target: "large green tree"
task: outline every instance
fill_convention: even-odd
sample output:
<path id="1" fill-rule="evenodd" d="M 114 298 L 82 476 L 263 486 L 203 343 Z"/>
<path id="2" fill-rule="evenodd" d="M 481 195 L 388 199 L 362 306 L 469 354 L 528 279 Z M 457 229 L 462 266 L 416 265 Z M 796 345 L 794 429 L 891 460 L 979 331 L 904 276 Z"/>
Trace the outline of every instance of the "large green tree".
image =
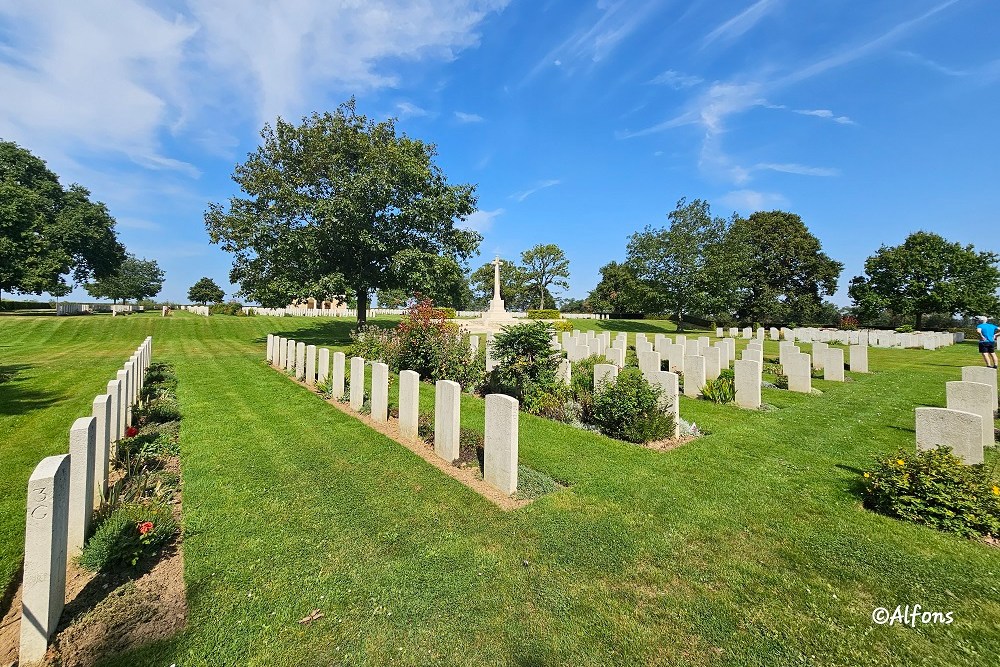
<path id="1" fill-rule="evenodd" d="M 430 299 L 435 306 L 463 309 L 468 305 L 471 299 L 468 283 L 463 267 L 451 257 L 422 252 L 417 250 L 408 249 L 397 254 L 392 265 L 392 271 L 397 274 L 397 282 L 402 286 L 394 288 L 384 288 L 377 291 L 380 307 L 403 307 L 412 301 L 417 294 Z"/>
<path id="2" fill-rule="evenodd" d="M 871 319 L 886 311 L 911 318 L 915 327 L 921 328 L 923 316 L 930 313 L 965 314 L 996 313 L 998 309 L 997 291 L 1000 286 L 1000 271 L 997 267 L 998 254 L 990 252 L 977 252 L 972 245 L 965 246 L 951 242 L 934 233 L 919 231 L 910 235 L 901 245 L 892 247 L 883 246 L 865 262 L 865 275 L 853 277 L 848 291 L 862 319 Z"/>
<path id="3" fill-rule="evenodd" d="M 823 253 L 819 240 L 811 234 L 798 214 L 777 211 L 755 212 L 746 219 L 736 218 L 726 236 L 726 261 L 728 274 L 735 282 L 736 291 L 735 312 L 736 318 L 745 322 L 783 323 L 792 321 L 807 322 L 821 310 L 823 297 L 834 294 L 843 265 Z"/>
<path id="4" fill-rule="evenodd" d="M 159 267 L 155 260 L 140 259 L 131 254 L 127 254 L 125 259 L 114 274 L 96 280 L 85 285 L 86 291 L 95 298 L 110 298 L 116 303 L 120 300 L 124 302 L 131 299 L 138 301 L 156 296 L 161 291 L 164 278 L 164 273 Z"/>
<path id="5" fill-rule="evenodd" d="M 627 248 L 627 265 L 639 280 L 647 287 L 652 306 L 657 310 L 674 314 L 679 327 L 683 327 L 683 314 L 708 314 L 729 305 L 725 287 L 730 283 L 724 270 L 726 260 L 721 255 L 728 222 L 721 217 L 712 217 L 709 204 L 699 198 L 689 202 L 682 198 L 668 215 L 670 226 L 663 228 L 648 227 L 630 236 Z"/>
<path id="6" fill-rule="evenodd" d="M 524 270 L 526 283 L 538 298 L 538 308 L 546 308 L 546 296 L 551 297 L 551 288 L 556 287 L 564 290 L 568 289 L 569 267 L 569 261 L 562 250 L 556 244 L 539 244 L 528 250 L 522 252 L 521 257 Z"/>
<path id="7" fill-rule="evenodd" d="M 435 161 L 436 146 L 397 133 L 394 118 L 378 123 L 358 113 L 353 98 L 330 113 L 315 113 L 296 126 L 279 118 L 273 126 L 264 126 L 261 146 L 234 170 L 233 178 L 246 196 L 231 198 L 227 207 L 212 203 L 204 216 L 210 240 L 235 256 L 230 280 L 240 285 L 240 293 L 267 306 L 283 306 L 294 298 L 312 297 L 327 298 L 350 291 L 357 295 L 358 324 L 365 322 L 371 291 L 403 287 L 403 276 L 392 268 L 400 252 L 407 250 L 446 256 L 460 263 L 476 251 L 481 240 L 479 233 L 455 225 L 475 211 L 476 198 L 472 184 L 451 185 Z"/>
<path id="8" fill-rule="evenodd" d="M 220 303 L 224 298 L 225 293 L 219 285 L 212 279 L 208 277 L 203 277 L 196 282 L 188 291 L 188 299 L 194 302 L 204 305 L 208 303 Z"/>
<path id="9" fill-rule="evenodd" d="M 618 313 L 640 313 L 646 310 L 650 300 L 649 290 L 636 276 L 630 267 L 626 264 L 613 261 L 600 268 L 601 280 L 595 288 L 588 294 L 587 302 L 595 312 Z"/>
<path id="10" fill-rule="evenodd" d="M 125 250 L 116 237 L 114 220 L 103 203 L 91 201 L 89 190 L 75 183 L 64 190 L 56 176 L 43 161 L 15 143 L 0 141 L 0 291 L 22 293 L 63 295 L 71 291 L 66 278 L 78 283 L 112 274 L 124 260 Z"/>

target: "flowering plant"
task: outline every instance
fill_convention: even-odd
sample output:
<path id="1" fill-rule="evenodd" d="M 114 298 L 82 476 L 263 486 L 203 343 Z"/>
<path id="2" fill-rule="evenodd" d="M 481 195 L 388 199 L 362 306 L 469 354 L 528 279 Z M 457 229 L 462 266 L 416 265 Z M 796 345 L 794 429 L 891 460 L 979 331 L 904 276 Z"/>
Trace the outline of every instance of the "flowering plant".
<path id="1" fill-rule="evenodd" d="M 132 438 L 137 436 L 139 432 L 138 428 L 134 426 L 128 426 L 125 431 L 125 438 Z"/>

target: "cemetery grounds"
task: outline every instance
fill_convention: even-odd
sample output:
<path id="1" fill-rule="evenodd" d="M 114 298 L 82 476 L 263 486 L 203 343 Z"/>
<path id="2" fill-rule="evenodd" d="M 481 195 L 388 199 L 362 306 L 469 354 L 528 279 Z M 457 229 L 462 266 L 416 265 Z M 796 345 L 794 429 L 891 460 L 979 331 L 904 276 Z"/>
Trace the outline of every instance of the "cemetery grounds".
<path id="1" fill-rule="evenodd" d="M 69 425 L 91 411 L 90 403 L 125 357 L 148 335 L 153 335 L 153 360 L 172 363 L 179 380 L 184 509 L 184 561 L 189 613 L 184 633 L 108 662 L 113 665 L 556 665 L 994 665 L 1000 652 L 1000 548 L 867 512 L 861 506 L 859 478 L 875 457 L 914 447 L 914 407 L 944 405 L 946 381 L 961 379 L 959 367 L 982 363 L 971 342 L 933 351 L 870 349 L 871 375 L 847 374 L 851 383 L 813 382 L 821 397 L 764 388 L 762 400 L 778 409 L 758 412 L 681 397 L 680 412 L 708 434 L 663 453 L 524 414 L 520 417 L 520 461 L 568 486 L 517 510 L 504 511 L 411 453 L 267 366 L 263 346 L 268 333 L 346 351 L 353 321 L 330 318 L 198 316 L 181 312 L 166 320 L 153 313 L 122 317 L 2 317 L 0 330 L 0 586 L 9 591 L 22 558 L 26 481 L 40 459 L 65 451 Z M 917 604 L 930 611 L 953 612 L 952 624 L 876 625 L 872 610 Z M 667 334 L 667 322 L 575 321 L 578 328 Z M 482 428 L 483 400 L 462 395 L 462 424 Z M 422 411 L 433 408 L 433 390 L 422 387 Z M 316 608 L 323 616 L 308 625 L 297 622 Z M 777 356 L 777 342 L 766 341 L 765 356 Z"/>

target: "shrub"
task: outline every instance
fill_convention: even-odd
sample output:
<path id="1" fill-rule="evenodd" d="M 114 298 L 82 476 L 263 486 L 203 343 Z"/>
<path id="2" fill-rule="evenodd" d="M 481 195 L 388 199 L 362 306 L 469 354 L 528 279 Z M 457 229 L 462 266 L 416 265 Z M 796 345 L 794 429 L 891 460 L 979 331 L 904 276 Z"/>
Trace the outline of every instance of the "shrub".
<path id="1" fill-rule="evenodd" d="M 156 425 L 160 428 L 152 429 L 144 428 L 136 436 L 120 440 L 116 449 L 117 460 L 123 461 L 136 457 L 142 461 L 167 456 L 179 456 L 178 427 L 178 422 L 174 421 Z"/>
<path id="2" fill-rule="evenodd" d="M 552 319 L 554 320 L 561 319 L 561 314 L 559 310 L 553 309 L 527 309 L 527 315 L 528 319 Z"/>
<path id="3" fill-rule="evenodd" d="M 894 329 L 898 333 L 911 333 L 914 331 L 914 327 L 911 325 L 903 325 Z"/>
<path id="4" fill-rule="evenodd" d="M 574 400 L 570 387 L 563 385 L 549 390 L 537 390 L 522 401 L 521 407 L 525 412 L 565 423 L 571 423 L 581 420 L 581 405 Z"/>
<path id="5" fill-rule="evenodd" d="M 455 308 L 447 307 L 438 308 L 444 318 L 449 319 L 455 319 L 457 316 L 457 312 Z"/>
<path id="6" fill-rule="evenodd" d="M 92 571 L 98 571 L 115 566 L 134 566 L 142 559 L 152 555 L 176 533 L 177 527 L 169 507 L 159 504 L 127 504 L 118 508 L 98 527 L 94 534 L 86 543 L 78 561 L 80 566 Z"/>
<path id="7" fill-rule="evenodd" d="M 5 300 L 0 302 L 0 311 L 35 310 L 50 310 L 55 309 L 55 304 L 47 302 L 27 301 L 19 301 Z"/>
<path id="8" fill-rule="evenodd" d="M 731 403 L 735 401 L 736 392 L 734 376 L 730 370 L 728 373 L 723 372 L 718 378 L 707 381 L 702 389 L 702 394 L 703 398 L 712 402 L 719 404 Z"/>
<path id="9" fill-rule="evenodd" d="M 576 362 L 572 365 L 571 386 L 571 393 L 579 407 L 580 413 L 579 419 L 586 423 L 590 423 L 590 415 L 593 404 L 594 386 L 593 387 L 594 366 L 599 363 L 607 363 L 606 359 L 600 355 L 592 355 L 584 359 Z"/>
<path id="10" fill-rule="evenodd" d="M 858 330 L 859 326 L 858 318 L 854 316 L 850 315 L 842 315 L 840 321 L 839 328 L 843 330 Z"/>
<path id="11" fill-rule="evenodd" d="M 912 453 L 901 450 L 892 457 L 878 461 L 870 471 L 864 473 L 864 503 L 869 509 L 898 518 L 923 524 L 968 537 L 983 535 L 1000 536 L 1000 489 L 982 464 L 966 465 L 946 447 Z"/>
<path id="12" fill-rule="evenodd" d="M 208 307 L 211 315 L 220 315 L 243 316 L 247 315 L 242 310 L 243 307 L 241 303 L 234 301 L 222 304 L 214 304 Z"/>
<path id="13" fill-rule="evenodd" d="M 550 323 L 556 333 L 571 332 L 574 330 L 574 326 L 571 320 L 565 319 L 561 319 Z"/>
<path id="14" fill-rule="evenodd" d="M 774 384 L 776 388 L 781 389 L 788 389 L 788 376 L 784 374 L 778 374 L 775 376 L 775 380 Z"/>
<path id="15" fill-rule="evenodd" d="M 352 334 L 353 343 L 350 354 L 372 360 L 383 360 L 395 374 L 402 370 L 415 370 L 422 378 L 434 381 L 444 379 L 459 382 L 465 389 L 474 389 L 483 383 L 485 360 L 485 350 L 481 350 L 475 358 L 471 358 L 467 338 L 456 324 L 447 322 L 444 311 L 433 307 L 429 299 L 422 299 L 412 305 L 395 329 L 385 329 L 369 325 Z"/>
<path id="16" fill-rule="evenodd" d="M 179 420 L 181 417 L 178 402 L 172 397 L 167 395 L 149 401 L 140 407 L 134 408 L 132 415 L 141 423 L 164 423 Z"/>
<path id="17" fill-rule="evenodd" d="M 494 338 L 492 354 L 497 363 L 488 379 L 488 391 L 512 396 L 523 402 L 537 392 L 554 389 L 557 383 L 556 372 L 562 356 L 553 350 L 551 345 L 552 329 L 545 321 L 504 327 Z"/>
<path id="18" fill-rule="evenodd" d="M 673 417 L 659 408 L 661 390 L 649 384 L 638 369 L 626 368 L 621 371 L 615 381 L 604 384 L 594 395 L 591 419 L 606 436 L 637 443 L 643 443 L 668 437 L 673 433 Z"/>

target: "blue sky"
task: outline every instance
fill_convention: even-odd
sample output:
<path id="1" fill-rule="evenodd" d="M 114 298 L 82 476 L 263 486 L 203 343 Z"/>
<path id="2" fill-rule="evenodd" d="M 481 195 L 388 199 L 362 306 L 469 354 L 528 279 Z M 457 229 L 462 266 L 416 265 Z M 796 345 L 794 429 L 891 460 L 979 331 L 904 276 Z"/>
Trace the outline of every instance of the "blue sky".
<path id="1" fill-rule="evenodd" d="M 2 1 L 0 9 L 0 138 L 15 141 L 46 160 L 65 182 L 80 182 L 109 206 L 129 251 L 158 261 L 168 276 L 161 298 L 183 301 L 189 286 L 206 274 L 228 289 L 229 256 L 208 243 L 202 216 L 207 204 L 236 194 L 231 169 L 256 146 L 262 124 L 331 109 L 355 94 L 360 112 L 379 118 L 398 116 L 401 130 L 439 145 L 439 162 L 451 181 L 478 183 L 479 211 L 467 222 L 486 236 L 475 268 L 496 253 L 510 259 L 537 243 L 558 243 L 571 259 L 571 289 L 561 296 L 583 296 L 597 283 L 602 264 L 624 258 L 627 236 L 647 225 L 662 226 L 679 197 L 707 199 L 718 216 L 779 208 L 799 213 L 830 255 L 846 264 L 835 302 L 847 304 L 846 285 L 880 244 L 898 245 L 911 230 L 926 229 L 985 250 L 1000 250 L 997 235 L 1000 86 L 1000 4 L 990 0 L 799 1 L 793 0 L 403 0 L 266 2 L 261 0 L 32 2 Z"/>

